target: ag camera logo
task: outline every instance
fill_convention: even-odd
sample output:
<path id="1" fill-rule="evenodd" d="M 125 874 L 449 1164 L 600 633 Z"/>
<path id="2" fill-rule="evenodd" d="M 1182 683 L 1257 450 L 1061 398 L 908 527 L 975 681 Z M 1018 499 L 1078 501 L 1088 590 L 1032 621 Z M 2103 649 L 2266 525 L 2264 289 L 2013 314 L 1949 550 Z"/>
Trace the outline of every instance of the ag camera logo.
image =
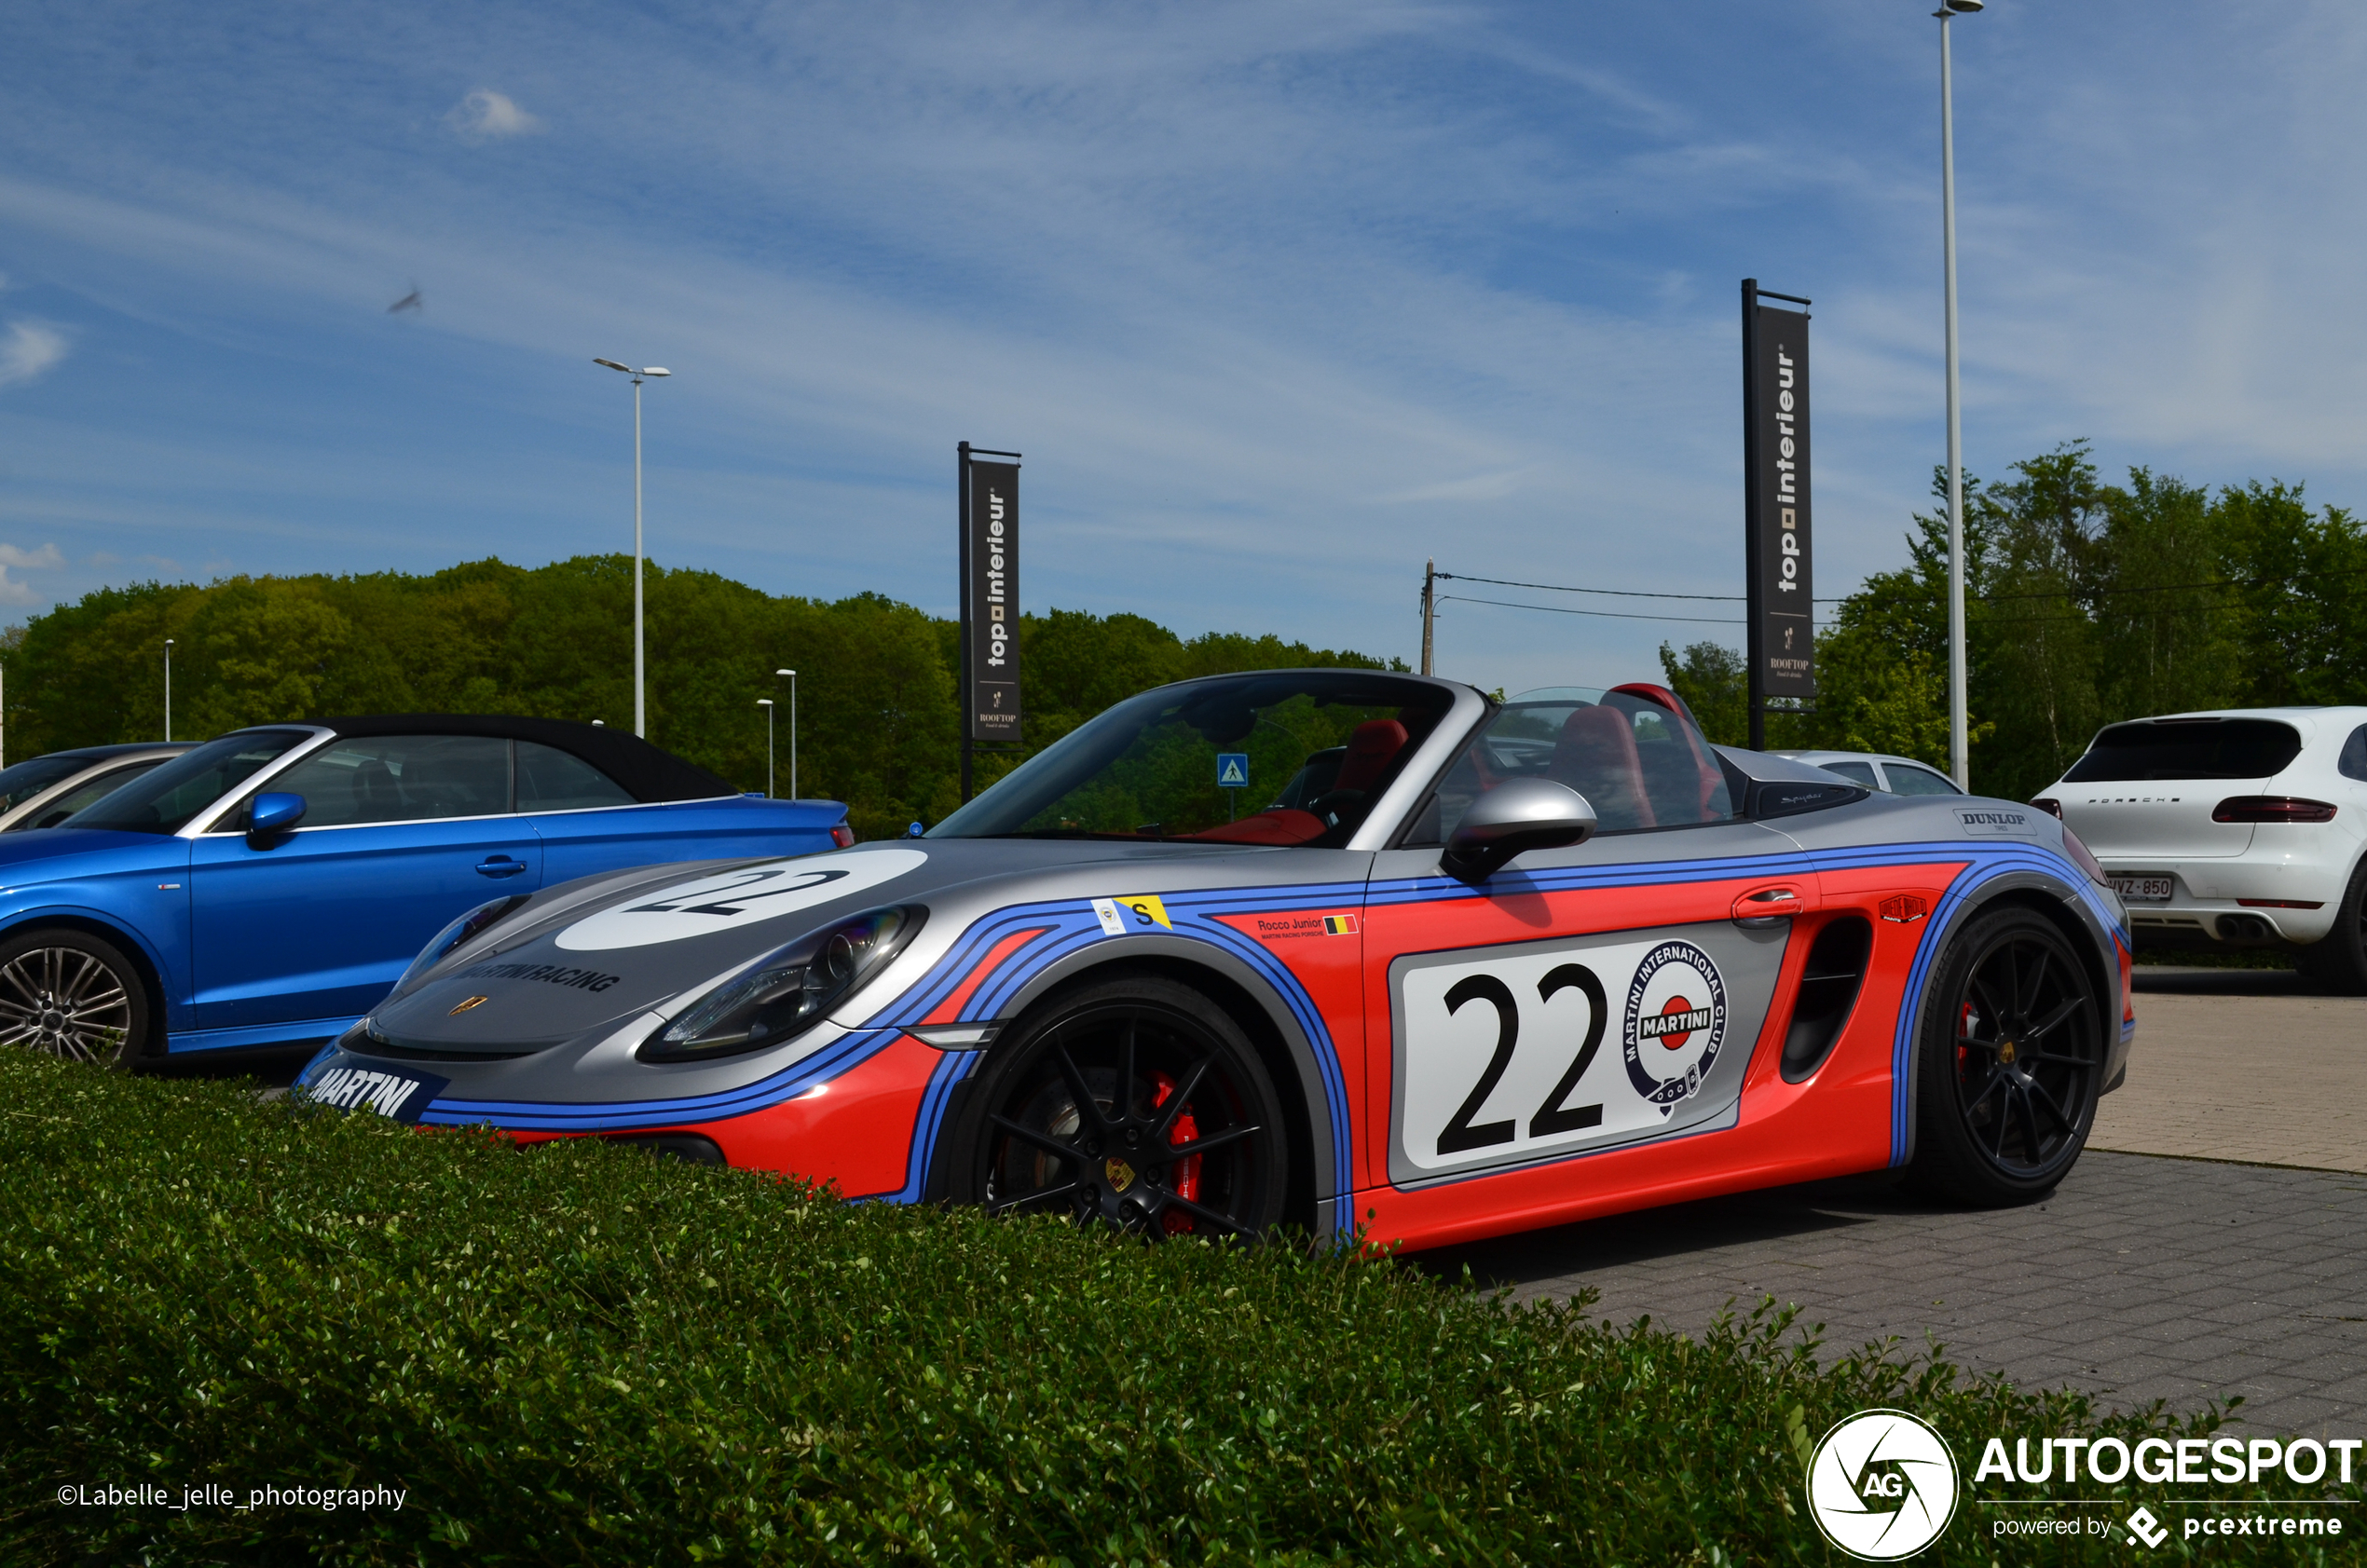
<path id="1" fill-rule="evenodd" d="M 1938 1538 L 1951 1520 L 1957 1501 L 1958 1471 L 1950 1449 L 1936 1430 L 1916 1416 L 1896 1410 L 1878 1409 L 1857 1412 L 1835 1425 L 1819 1442 L 1809 1464 L 1805 1490 L 1812 1515 L 1827 1540 L 1843 1552 L 1861 1561 L 1890 1561 L 1912 1556 Z"/>

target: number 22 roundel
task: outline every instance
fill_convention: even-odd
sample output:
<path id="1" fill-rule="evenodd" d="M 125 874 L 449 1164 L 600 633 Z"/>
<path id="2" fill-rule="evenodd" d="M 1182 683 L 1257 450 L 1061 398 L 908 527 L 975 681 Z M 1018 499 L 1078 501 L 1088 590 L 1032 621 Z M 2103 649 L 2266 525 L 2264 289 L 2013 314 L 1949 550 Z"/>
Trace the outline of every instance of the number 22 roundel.
<path id="1" fill-rule="evenodd" d="M 1633 932 L 1403 957 L 1391 965 L 1394 1076 L 1390 1174 L 1399 1182 L 1566 1155 L 1731 1124 L 1748 1054 L 1772 989 L 1783 945 L 1744 935 L 1726 921 L 1649 933 Z"/>

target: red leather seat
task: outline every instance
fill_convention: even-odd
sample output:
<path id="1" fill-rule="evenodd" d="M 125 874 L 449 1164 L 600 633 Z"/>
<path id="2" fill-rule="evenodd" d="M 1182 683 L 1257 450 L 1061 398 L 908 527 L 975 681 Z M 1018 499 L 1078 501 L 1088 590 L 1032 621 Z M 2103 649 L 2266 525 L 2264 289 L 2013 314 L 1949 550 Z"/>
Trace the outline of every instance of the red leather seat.
<path id="1" fill-rule="evenodd" d="M 1551 777 L 1583 795 L 1594 810 L 1602 831 L 1655 826 L 1656 822 L 1646 790 L 1641 762 L 1629 716 L 1608 705 L 1579 708 L 1565 722 L 1551 762 Z"/>
<path id="2" fill-rule="evenodd" d="M 1410 738 L 1404 724 L 1393 719 L 1380 719 L 1359 724 L 1347 743 L 1346 753 L 1333 787 L 1336 790 L 1370 791 L 1378 784 Z"/>
<path id="3" fill-rule="evenodd" d="M 1668 728 L 1681 744 L 1683 763 L 1673 767 L 1665 757 L 1657 771 L 1648 768 L 1648 795 L 1654 802 L 1654 815 L 1672 826 L 1679 823 L 1718 821 L 1730 816 L 1723 771 L 1700 737 L 1690 712 L 1674 693 L 1662 687 L 1645 683 L 1632 683 L 1610 689 L 1609 695 L 1638 698 L 1666 710 L 1673 716 Z"/>

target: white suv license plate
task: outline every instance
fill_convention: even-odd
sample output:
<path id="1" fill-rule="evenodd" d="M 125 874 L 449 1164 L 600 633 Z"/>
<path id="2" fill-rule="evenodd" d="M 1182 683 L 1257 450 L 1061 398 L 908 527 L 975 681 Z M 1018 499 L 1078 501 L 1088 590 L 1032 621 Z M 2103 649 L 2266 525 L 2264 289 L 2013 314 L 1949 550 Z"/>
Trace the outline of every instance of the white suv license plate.
<path id="1" fill-rule="evenodd" d="M 2112 888 L 2126 902 L 2168 902 L 2173 895 L 2173 879 L 2168 876 L 2140 875 L 2115 875 L 2109 878 Z"/>

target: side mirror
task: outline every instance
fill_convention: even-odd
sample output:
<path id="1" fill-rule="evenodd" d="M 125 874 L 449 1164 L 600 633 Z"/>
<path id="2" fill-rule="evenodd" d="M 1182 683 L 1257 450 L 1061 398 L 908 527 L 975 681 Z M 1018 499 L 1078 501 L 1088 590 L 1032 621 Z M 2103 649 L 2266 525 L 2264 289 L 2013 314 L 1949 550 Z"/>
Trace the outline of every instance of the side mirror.
<path id="1" fill-rule="evenodd" d="M 252 849 L 264 850 L 272 848 L 296 827 L 308 810 L 306 798 L 297 793 L 264 792 L 254 797 L 250 807 L 247 842 Z"/>
<path id="2" fill-rule="evenodd" d="M 1565 785 L 1539 778 L 1510 779 L 1479 797 L 1452 833 L 1442 859 L 1443 869 L 1460 879 L 1475 883 L 1485 879 L 1516 856 L 1529 850 L 1569 846 L 1584 842 L 1595 834 L 1598 818 L 1587 799 Z"/>

